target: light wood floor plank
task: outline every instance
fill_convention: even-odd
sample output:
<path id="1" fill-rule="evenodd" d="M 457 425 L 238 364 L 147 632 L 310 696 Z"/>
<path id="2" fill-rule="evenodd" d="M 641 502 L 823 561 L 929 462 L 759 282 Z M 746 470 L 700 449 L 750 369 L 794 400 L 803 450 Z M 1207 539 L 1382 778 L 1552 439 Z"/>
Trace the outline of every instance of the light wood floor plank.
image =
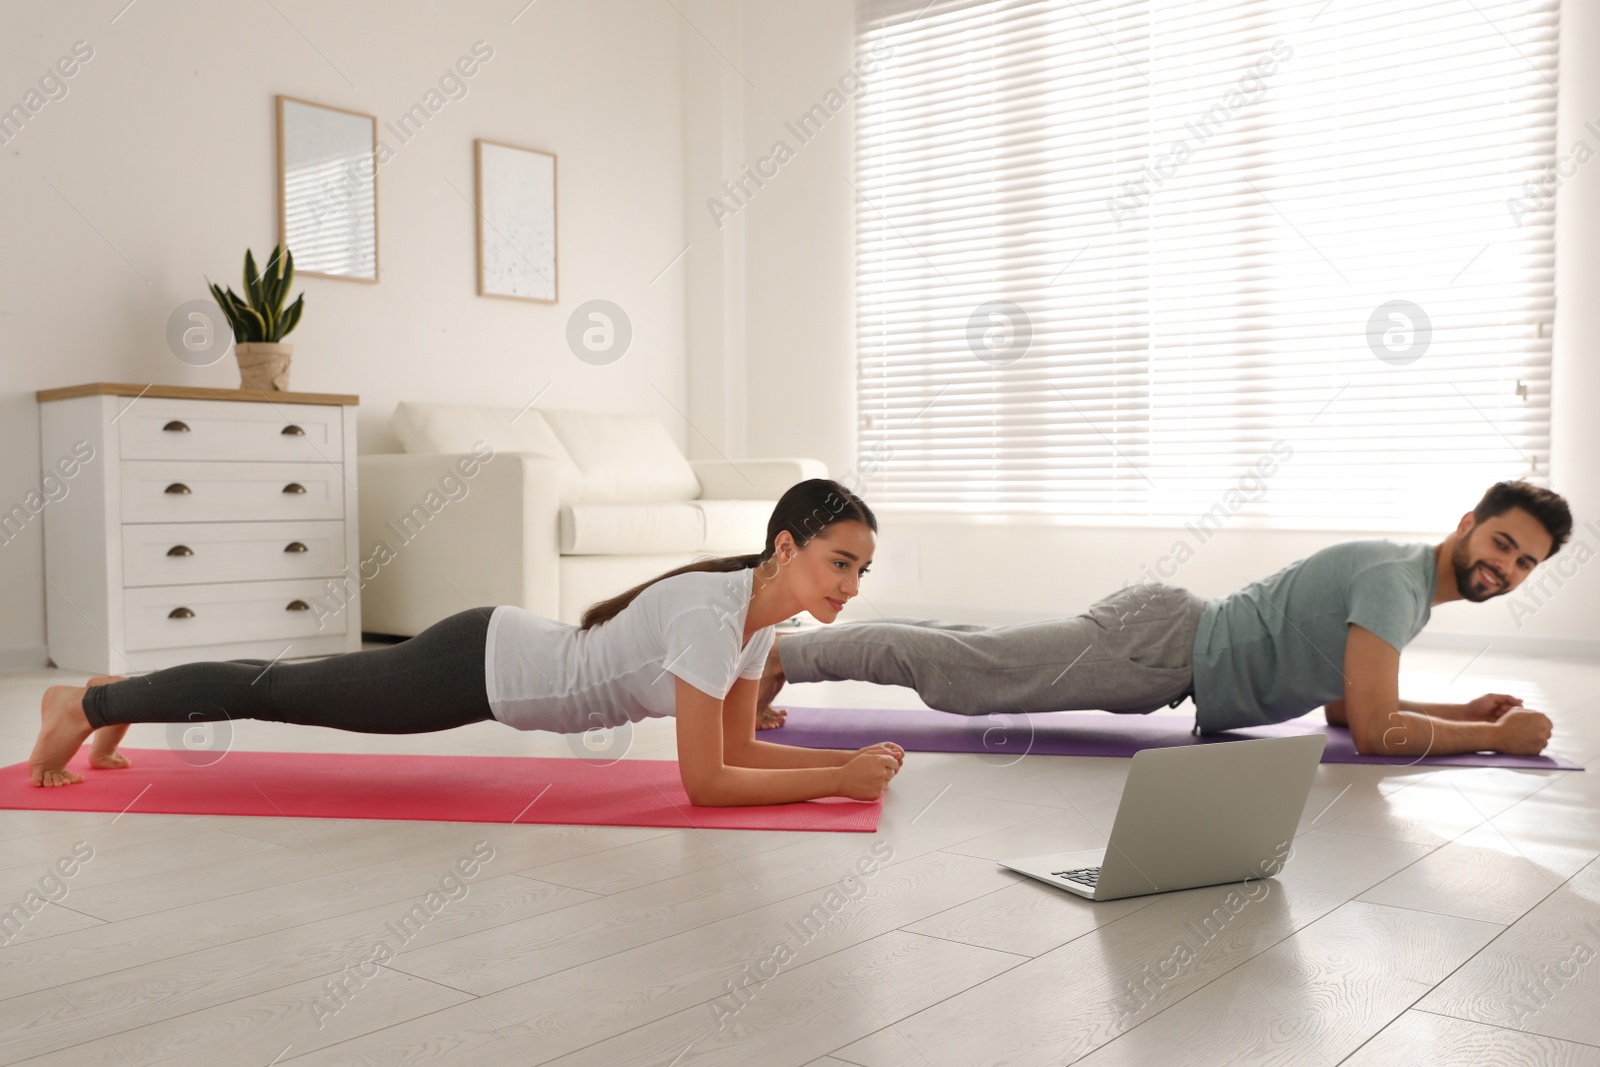
<path id="1" fill-rule="evenodd" d="M 1256 1064 L 1340 1062 L 1502 930 L 1497 924 L 1353 902 L 1336 909 L 1165 1010 L 1145 1019 L 1146 993 L 1126 1002 L 1132 1028 L 1078 1062 L 1084 1067 L 1130 1067 L 1157 1062 Z M 1160 967 L 1151 975 L 1158 984 L 1164 977 Z"/>
<path id="2" fill-rule="evenodd" d="M 890 1025 L 882 1028 L 833 1052 L 834 1057 L 859 1067 L 928 1067 L 929 1062 L 896 1026 Z"/>
<path id="3" fill-rule="evenodd" d="M 214 827 L 201 831 L 183 833 L 154 842 L 121 843 L 112 838 L 84 839 L 93 850 L 92 858 L 81 863 L 70 881 L 73 891 L 87 895 L 91 889 L 155 872 L 172 865 L 188 866 L 231 857 L 275 852 L 279 847 L 269 843 L 228 833 Z M 63 853 L 52 857 L 48 863 L 15 868 L 0 873 L 0 900 L 18 899 L 45 873 Z"/>
<path id="4" fill-rule="evenodd" d="M 992 1060 L 1012 1064 L 1052 1064 L 1075 1059 L 1114 1039 L 1145 1014 L 1155 1014 L 1338 907 L 1351 896 L 1417 858 L 1420 845 L 1314 832 L 1298 837 L 1294 853 L 1280 877 L 1255 884 L 1258 900 L 1243 898 L 1235 887 L 1214 887 L 1162 895 L 1148 905 L 896 1025 L 899 1032 L 932 1067 L 953 1067 Z M 1195 956 L 1152 988 L 1147 977 L 1182 944 L 1191 944 Z M 852 1059 L 848 1045 L 833 1054 Z M 1141 1004 L 1131 1020 L 1127 1008 Z"/>
<path id="5" fill-rule="evenodd" d="M 132 918 L 187 904 L 212 900 L 260 887 L 290 884 L 336 872 L 352 889 L 380 883 L 398 871 L 393 865 L 398 859 L 428 870 L 451 864 L 467 852 L 476 840 L 489 840 L 499 852 L 497 871 L 528 867 L 535 858 L 568 856 L 603 850 L 668 832 L 657 828 L 619 827 L 510 827 L 497 824 L 412 824 L 374 821 L 366 829 L 265 852 L 165 870 L 84 891 L 78 900 L 85 912 L 107 919 Z"/>
<path id="6" fill-rule="evenodd" d="M 1343 1067 L 1391 1067 L 1398 1064 L 1419 1067 L 1600 1067 L 1600 1049 L 1414 1010 L 1408 1011 L 1343 1063 Z"/>
<path id="7" fill-rule="evenodd" d="M 469 851 L 460 843 L 448 849 L 399 856 L 387 862 L 354 869 L 361 882 L 355 888 L 339 873 L 234 894 L 116 922 L 105 929 L 41 939 L 24 947 L 21 942 L 0 950 L 0 966 L 6 974 L 42 974 L 59 983 L 67 983 L 246 940 L 250 938 L 392 903 L 409 903 L 430 887 L 437 887 L 455 862 Z M 497 851 L 478 867 L 472 883 L 496 876 L 504 854 Z M 570 890 L 565 896 L 573 903 L 589 899 L 592 895 Z"/>
<path id="8" fill-rule="evenodd" d="M 1360 900 L 1474 918 L 1508 926 L 1597 856 L 1590 849 L 1530 842 L 1519 845 L 1490 822 L 1469 831 L 1361 895 Z"/>
<path id="9" fill-rule="evenodd" d="M 468 1001 L 333 1045 L 303 1053 L 293 1049 L 276 1067 L 430 1067 L 456 1065 L 463 1067 L 528 1067 L 528 1059 L 485 1019 L 475 1000 Z"/>
<path id="10" fill-rule="evenodd" d="M 621 1034 L 635 1027 L 692 1008 L 708 1011 L 704 1005 L 727 992 L 729 983 L 741 981 L 746 965 L 755 966 L 781 942 L 790 944 L 802 964 L 872 939 L 994 889 L 1003 879 L 988 863 L 944 853 L 933 853 L 884 868 L 867 880 L 868 889 L 855 900 L 818 889 L 605 957 L 583 952 L 561 961 L 568 965 L 557 971 L 538 952 L 526 951 L 499 963 L 501 991 L 482 997 L 478 1007 L 524 1051 L 551 1058 Z M 522 971 L 540 975 L 517 985 L 505 985 L 515 962 Z M 956 946 L 969 954 L 988 950 Z"/>
<path id="11" fill-rule="evenodd" d="M 550 918 L 514 926 L 438 955 L 421 954 L 407 963 L 412 972 L 473 993 L 489 994 L 589 960 L 596 960 L 739 915 L 772 908 L 799 895 L 818 892 L 843 880 L 858 861 L 874 859 L 873 839 L 864 835 L 833 835 L 781 849 L 619 893 Z M 908 829 L 892 848 L 888 870 L 934 854 L 939 843 L 967 838 L 986 827 L 1030 816 L 1036 809 L 1003 802 L 975 798 L 962 811 L 952 807 Z M 1000 888 L 1006 881 L 981 861 L 977 867 L 991 872 L 988 888 Z M 947 855 L 938 864 L 960 868 Z"/>
<path id="12" fill-rule="evenodd" d="M 1033 879 L 1009 875 L 1015 881 L 1000 889 L 905 927 L 909 931 L 1021 955 L 1036 956 L 1050 951 L 1098 927 L 1121 918 L 1154 902 L 1151 896 L 1106 902 L 1093 902 L 1066 895 Z"/>
<path id="13" fill-rule="evenodd" d="M 1019 963 L 1019 957 L 894 931 L 841 949 L 819 959 L 775 970 L 767 980 L 705 1004 L 697 1004 L 550 1060 L 548 1043 L 513 1037 L 532 1062 L 558 1064 L 562 1067 L 614 1067 L 619 1064 L 666 1064 L 677 1058 L 707 1067 L 758 1063 L 772 1067 L 799 1067 L 850 1037 L 863 1036 Z"/>
<path id="14" fill-rule="evenodd" d="M 1598 859 L 1538 904 L 1485 949 L 1419 1001 L 1417 1007 L 1430 1012 L 1600 1047 L 1600 888 L 1600 863 Z"/>
<path id="15" fill-rule="evenodd" d="M 147 1067 L 217 1067 L 224 1064 L 268 1064 L 280 1055 L 313 1050 L 396 1025 L 465 1001 L 465 995 L 401 973 L 381 969 L 362 988 L 352 988 L 342 1003 L 330 1000 L 329 1013 L 316 1012 L 310 1006 L 327 995 L 320 980 L 312 979 L 259 993 L 243 999 L 190 1012 L 177 1018 L 102 1036 L 93 1034 L 83 1044 L 25 1061 L 34 1067 L 83 1067 L 87 1061 Z M 115 1060 L 104 1059 L 108 1047 L 119 1057 Z"/>
<path id="16" fill-rule="evenodd" d="M 543 885 L 512 874 L 475 882 L 459 900 L 427 903 L 432 880 L 420 883 L 412 900 L 390 903 L 73 982 L 39 993 L 0 1000 L 0 1035 L 23 1034 L 29 1047 L 53 1041 L 56 1048 L 69 1037 L 84 1041 L 83 1030 L 113 1036 L 146 1023 L 173 1019 L 294 983 L 330 978 L 362 964 L 379 942 L 401 951 L 393 962 L 403 963 L 408 952 L 429 950 L 453 938 L 568 905 L 584 896 L 566 888 Z M 68 1011 L 61 1002 L 63 995 L 72 1007 Z"/>

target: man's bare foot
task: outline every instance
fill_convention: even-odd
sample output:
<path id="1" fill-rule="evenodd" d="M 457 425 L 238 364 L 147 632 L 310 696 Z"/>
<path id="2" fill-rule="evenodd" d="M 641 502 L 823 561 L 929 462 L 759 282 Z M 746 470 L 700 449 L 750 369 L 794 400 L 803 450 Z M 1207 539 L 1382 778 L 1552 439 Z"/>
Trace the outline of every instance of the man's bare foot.
<path id="1" fill-rule="evenodd" d="M 771 703 L 781 689 L 785 681 L 779 656 L 777 640 L 775 640 L 767 658 L 758 690 L 757 709 L 757 730 L 782 727 L 786 716 L 786 710 L 772 708 Z"/>
<path id="2" fill-rule="evenodd" d="M 41 708 L 41 730 L 29 762 L 30 777 L 35 786 L 51 787 L 82 783 L 82 776 L 67 770 L 67 765 L 93 731 L 83 711 L 82 699 L 87 687 L 51 686 L 44 695 Z"/>
<path id="3" fill-rule="evenodd" d="M 88 762 L 90 767 L 97 769 L 122 769 L 131 765 L 129 760 L 116 750 L 129 728 L 127 724 L 116 724 L 94 730 Z M 90 678 L 85 685 L 92 687 L 127 680 L 124 676 L 101 675 Z"/>

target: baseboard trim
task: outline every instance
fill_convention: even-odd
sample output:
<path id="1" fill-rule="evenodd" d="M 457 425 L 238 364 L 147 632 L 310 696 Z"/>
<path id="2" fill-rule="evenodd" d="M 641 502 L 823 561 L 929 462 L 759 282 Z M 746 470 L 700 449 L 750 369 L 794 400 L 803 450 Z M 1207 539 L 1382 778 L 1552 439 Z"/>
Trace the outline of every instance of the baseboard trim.
<path id="1" fill-rule="evenodd" d="M 1600 662 L 1600 640 L 1546 636 L 1440 632 L 1435 634 L 1424 631 L 1413 640 L 1409 647 L 1419 648 L 1457 650 L 1578 661 L 1595 663 Z"/>
<path id="2" fill-rule="evenodd" d="M 29 646 L 0 647 L 0 672 L 10 672 L 43 669 L 50 666 L 47 646 L 41 644 Z"/>

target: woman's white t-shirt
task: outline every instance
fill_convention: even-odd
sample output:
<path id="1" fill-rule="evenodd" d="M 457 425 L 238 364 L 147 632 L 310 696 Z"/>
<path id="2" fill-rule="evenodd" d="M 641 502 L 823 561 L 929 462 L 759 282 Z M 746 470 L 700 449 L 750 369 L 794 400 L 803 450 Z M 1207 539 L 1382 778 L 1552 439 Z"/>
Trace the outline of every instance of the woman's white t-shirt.
<path id="1" fill-rule="evenodd" d="M 745 643 L 742 638 L 752 590 L 753 569 L 728 572 L 691 572 L 655 581 L 613 619 L 586 631 L 509 604 L 496 607 L 491 616 L 485 652 L 486 691 L 494 717 L 518 729 L 576 733 L 651 717 L 672 716 L 676 710 L 675 675 L 714 698 L 723 699 L 737 678 L 759 679 L 776 635 L 772 626 L 761 628 Z"/>

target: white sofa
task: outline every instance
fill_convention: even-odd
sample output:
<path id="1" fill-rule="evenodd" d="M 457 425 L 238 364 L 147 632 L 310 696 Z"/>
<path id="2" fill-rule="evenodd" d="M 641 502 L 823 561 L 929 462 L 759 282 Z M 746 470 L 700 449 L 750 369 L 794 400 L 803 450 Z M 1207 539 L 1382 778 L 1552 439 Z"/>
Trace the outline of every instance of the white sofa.
<path id="1" fill-rule="evenodd" d="M 389 421 L 406 452 L 359 456 L 360 561 L 346 572 L 360 581 L 363 631 L 411 637 L 439 619 L 471 607 L 512 604 L 575 624 L 587 606 L 662 572 L 704 556 L 760 551 L 772 506 L 795 482 L 828 474 L 819 460 L 688 461 L 655 415 L 401 402 Z"/>

